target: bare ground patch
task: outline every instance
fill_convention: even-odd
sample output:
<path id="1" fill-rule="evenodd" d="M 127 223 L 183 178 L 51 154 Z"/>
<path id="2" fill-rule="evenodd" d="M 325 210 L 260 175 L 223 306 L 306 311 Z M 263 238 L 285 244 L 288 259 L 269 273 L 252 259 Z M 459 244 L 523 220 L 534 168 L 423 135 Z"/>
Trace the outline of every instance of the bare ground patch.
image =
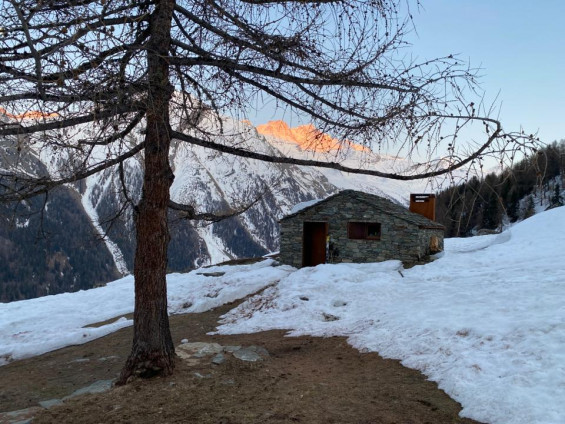
<path id="1" fill-rule="evenodd" d="M 131 384 L 100 394 L 86 395 L 66 400 L 63 404 L 37 413 L 33 423 L 320 423 L 471 423 L 475 421 L 459 418 L 460 406 L 420 373 L 401 366 L 398 361 L 386 360 L 373 353 L 361 353 L 350 347 L 343 338 L 284 337 L 284 332 L 276 331 L 230 336 L 206 336 L 216 325 L 218 316 L 235 306 L 227 305 L 209 312 L 171 316 L 171 327 L 175 344 L 186 338 L 191 341 L 217 342 L 222 345 L 255 345 L 265 347 L 271 356 L 262 362 L 243 362 L 228 354 L 224 363 L 217 365 L 205 358 L 193 366 L 179 359 L 175 374 L 170 377 L 136 381 Z M 129 351 L 131 340 L 131 327 L 84 345 L 74 346 L 0 367 L 1 392 L 0 397 L 0 412 L 35 407 L 39 401 L 63 397 L 96 381 L 116 378 Z"/>

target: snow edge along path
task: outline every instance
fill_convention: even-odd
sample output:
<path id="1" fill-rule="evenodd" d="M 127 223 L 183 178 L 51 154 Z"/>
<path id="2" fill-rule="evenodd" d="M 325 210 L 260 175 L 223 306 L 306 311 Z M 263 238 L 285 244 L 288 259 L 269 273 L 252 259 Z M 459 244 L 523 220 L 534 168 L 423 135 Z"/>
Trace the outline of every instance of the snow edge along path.
<path id="1" fill-rule="evenodd" d="M 484 422 L 521 424 L 565 422 L 565 307 L 565 262 L 561 256 L 565 246 L 565 208 L 556 208 L 533 217 L 498 235 L 446 240 L 446 250 L 439 260 L 403 271 L 404 278 L 398 273 L 401 263 L 394 261 L 372 264 L 321 265 L 296 271 L 271 288 L 245 302 L 224 316 L 218 330 L 220 334 L 248 333 L 276 329 L 291 329 L 289 335 L 346 336 L 350 344 L 361 351 L 378 352 L 382 357 L 400 359 L 404 365 L 421 371 L 464 407 L 460 415 Z"/>
<path id="2" fill-rule="evenodd" d="M 0 303 L 0 366 L 16 360 L 27 358 L 71 345 L 82 344 L 134 324 L 123 316 L 133 312 L 134 304 L 134 276 L 127 276 L 101 287 L 72 293 L 67 293 L 8 303 Z M 257 292 L 287 276 L 294 268 L 287 266 L 277 266 L 275 261 L 268 259 L 251 265 L 229 266 L 217 266 L 196 270 L 186 274 L 169 274 L 167 278 L 169 314 L 174 314 L 203 312 Z M 99 327 L 85 327 L 92 324 L 122 316 L 115 321 Z M 210 273 L 221 272 L 226 273 L 218 277 L 203 277 L 202 272 Z"/>

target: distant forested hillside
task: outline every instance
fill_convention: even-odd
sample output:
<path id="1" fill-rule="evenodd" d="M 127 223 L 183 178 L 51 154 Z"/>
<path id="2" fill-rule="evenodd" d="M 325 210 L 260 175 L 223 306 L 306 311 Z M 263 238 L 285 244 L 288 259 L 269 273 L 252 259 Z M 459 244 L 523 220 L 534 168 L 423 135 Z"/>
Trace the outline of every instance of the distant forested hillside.
<path id="1" fill-rule="evenodd" d="M 7 302 L 53 294 L 76 291 L 100 285 L 120 277 L 110 253 L 103 242 L 95 237 L 94 228 L 81 207 L 79 193 L 65 186 L 53 191 L 47 199 L 39 197 L 17 204 L 0 204 L 0 302 Z"/>
<path id="2" fill-rule="evenodd" d="M 473 235 L 482 230 L 497 230 L 506 222 L 515 222 L 533 215 L 536 210 L 564 205 L 563 185 L 561 177 L 565 163 L 565 140 L 553 143 L 520 161 L 499 174 L 493 173 L 488 174 L 483 178 L 473 177 L 468 181 L 440 192 L 437 197 L 437 220 L 446 226 L 446 237 L 461 237 Z"/>

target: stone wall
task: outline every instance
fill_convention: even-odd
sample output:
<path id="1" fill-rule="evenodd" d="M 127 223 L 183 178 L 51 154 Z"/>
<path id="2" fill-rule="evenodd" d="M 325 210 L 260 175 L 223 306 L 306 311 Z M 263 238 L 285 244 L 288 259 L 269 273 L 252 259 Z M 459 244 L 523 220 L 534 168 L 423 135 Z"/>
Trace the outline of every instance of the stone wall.
<path id="1" fill-rule="evenodd" d="M 362 202 L 358 202 L 346 196 L 337 196 L 281 221 L 280 226 L 281 237 L 280 248 L 280 259 L 283 263 L 298 267 L 302 267 L 303 229 L 303 223 L 309 221 L 327 222 L 332 245 L 338 253 L 330 262 L 336 263 L 345 262 L 361 263 L 382 261 L 392 259 L 398 259 L 404 262 L 414 262 L 424 259 L 429 253 L 430 237 L 435 236 L 439 238 L 439 245 L 443 250 L 443 231 L 436 229 L 422 229 L 417 225 L 390 214 L 386 214 L 369 205 Z M 358 240 L 348 238 L 348 222 L 381 223 L 381 236 L 379 240 L 364 239 Z"/>
<path id="2" fill-rule="evenodd" d="M 438 251 L 444 251 L 444 231 L 437 229 L 424 229 L 420 228 L 418 235 L 418 243 L 420 247 L 420 259 L 423 259 L 431 254 L 437 253 L 439 252 L 430 251 L 430 245 L 432 237 L 436 238 L 438 242 Z"/>

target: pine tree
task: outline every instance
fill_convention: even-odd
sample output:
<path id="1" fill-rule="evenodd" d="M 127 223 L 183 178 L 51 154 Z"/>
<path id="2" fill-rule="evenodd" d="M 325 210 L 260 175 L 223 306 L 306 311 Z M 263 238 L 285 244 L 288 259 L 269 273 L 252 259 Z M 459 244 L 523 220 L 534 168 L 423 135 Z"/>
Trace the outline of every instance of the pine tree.
<path id="1" fill-rule="evenodd" d="M 534 215 L 535 213 L 535 207 L 534 200 L 532 195 L 527 196 L 526 205 L 524 212 L 524 219 L 526 219 Z"/>
<path id="2" fill-rule="evenodd" d="M 559 183 L 556 183 L 554 187 L 554 193 L 552 197 L 551 198 L 551 207 L 556 207 L 563 206 L 564 204 L 564 200 L 562 195 L 561 194 L 561 189 Z"/>

